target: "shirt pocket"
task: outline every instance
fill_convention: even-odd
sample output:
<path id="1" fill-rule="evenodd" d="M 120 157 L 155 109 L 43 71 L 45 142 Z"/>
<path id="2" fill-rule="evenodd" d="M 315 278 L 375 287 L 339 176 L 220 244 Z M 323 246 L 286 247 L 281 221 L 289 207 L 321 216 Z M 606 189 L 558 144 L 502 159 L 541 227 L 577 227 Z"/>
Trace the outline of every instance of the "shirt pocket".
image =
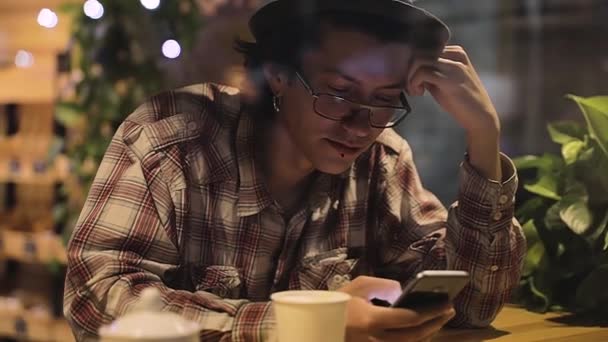
<path id="1" fill-rule="evenodd" d="M 239 269 L 233 266 L 217 265 L 211 265 L 201 269 L 195 277 L 195 289 L 198 291 L 205 291 L 227 299 L 237 299 L 241 297 L 242 281 Z"/>
<path id="2" fill-rule="evenodd" d="M 396 237 L 392 244 L 384 251 L 385 258 L 376 270 L 376 276 L 397 280 L 401 282 L 407 282 L 411 280 L 415 277 L 416 273 L 426 269 L 445 269 L 445 252 L 444 243 L 441 238 L 441 233 L 435 233 L 422 237 L 408 245 L 400 241 L 407 241 L 403 233 Z"/>
<path id="3" fill-rule="evenodd" d="M 297 274 L 300 288 L 306 290 L 335 290 L 339 288 L 353 278 L 351 273 L 359 261 L 359 258 L 349 258 L 348 248 L 338 248 L 305 256 L 300 263 Z"/>

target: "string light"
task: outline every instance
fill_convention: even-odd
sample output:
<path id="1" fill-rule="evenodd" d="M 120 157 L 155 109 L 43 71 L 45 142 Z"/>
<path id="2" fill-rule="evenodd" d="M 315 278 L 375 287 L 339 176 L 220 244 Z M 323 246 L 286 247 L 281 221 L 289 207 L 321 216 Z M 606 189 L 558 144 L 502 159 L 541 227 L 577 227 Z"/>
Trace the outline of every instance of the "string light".
<path id="1" fill-rule="evenodd" d="M 58 18 L 55 12 L 47 8 L 44 8 L 40 10 L 40 11 L 37 18 L 37 21 L 40 26 L 47 28 L 53 28 L 57 25 L 58 21 Z"/>
<path id="2" fill-rule="evenodd" d="M 157 8 L 160 4 L 160 0 L 140 0 L 140 2 L 142 5 L 144 7 L 149 10 L 153 10 Z"/>
<path id="3" fill-rule="evenodd" d="M 103 6 L 99 1 L 95 0 L 87 0 L 84 4 L 83 8 L 84 10 L 85 15 L 92 19 L 99 19 L 103 16 L 104 12 L 104 10 Z"/>
<path id="4" fill-rule="evenodd" d="M 31 67 L 34 63 L 34 59 L 33 54 L 25 50 L 18 50 L 15 57 L 15 65 L 20 68 L 27 68 Z"/>
<path id="5" fill-rule="evenodd" d="M 178 57 L 179 56 L 181 52 L 181 48 L 178 42 L 174 40 L 168 40 L 163 43 L 162 48 L 162 52 L 165 57 L 173 59 Z"/>

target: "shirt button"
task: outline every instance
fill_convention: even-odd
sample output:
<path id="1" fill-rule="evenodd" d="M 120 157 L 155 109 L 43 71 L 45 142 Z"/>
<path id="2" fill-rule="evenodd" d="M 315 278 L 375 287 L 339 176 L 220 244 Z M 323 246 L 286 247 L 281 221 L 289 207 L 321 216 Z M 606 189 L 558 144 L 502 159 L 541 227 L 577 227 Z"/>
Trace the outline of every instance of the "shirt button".
<path id="1" fill-rule="evenodd" d="M 499 221 L 503 216 L 502 212 L 498 211 L 493 214 L 493 220 L 495 221 Z"/>
<path id="2" fill-rule="evenodd" d="M 490 271 L 495 272 L 500 268 L 496 265 L 492 265 L 490 268 Z"/>
<path id="3" fill-rule="evenodd" d="M 345 281 L 344 277 L 339 275 L 334 275 L 328 282 L 327 284 L 330 291 L 332 291 L 336 290 L 340 288 L 344 285 Z"/>
<path id="4" fill-rule="evenodd" d="M 499 198 L 499 203 L 502 204 L 506 204 L 508 202 L 509 198 L 507 195 L 501 195 Z"/>
<path id="5" fill-rule="evenodd" d="M 189 122 L 187 126 L 189 130 L 190 131 L 194 131 L 198 128 L 198 124 L 196 122 L 192 121 L 190 122 Z"/>

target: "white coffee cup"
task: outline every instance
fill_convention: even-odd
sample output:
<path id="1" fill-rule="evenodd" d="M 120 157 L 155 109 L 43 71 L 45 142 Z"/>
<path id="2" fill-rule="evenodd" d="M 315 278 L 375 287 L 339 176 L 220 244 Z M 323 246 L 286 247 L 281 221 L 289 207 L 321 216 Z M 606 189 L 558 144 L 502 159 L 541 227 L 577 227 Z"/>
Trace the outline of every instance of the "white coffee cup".
<path id="1" fill-rule="evenodd" d="M 351 296 L 345 293 L 330 291 L 283 291 L 271 295 L 276 322 L 276 335 L 278 342 L 343 342 L 345 338 L 346 318 L 346 306 Z"/>

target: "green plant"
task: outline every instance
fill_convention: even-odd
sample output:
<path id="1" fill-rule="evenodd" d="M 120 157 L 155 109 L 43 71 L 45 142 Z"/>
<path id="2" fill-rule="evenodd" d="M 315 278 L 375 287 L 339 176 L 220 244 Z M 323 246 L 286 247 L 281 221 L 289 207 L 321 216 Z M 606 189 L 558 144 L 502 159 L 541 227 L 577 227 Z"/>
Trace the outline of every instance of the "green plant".
<path id="1" fill-rule="evenodd" d="M 515 299 L 535 311 L 559 310 L 563 309 L 575 312 L 608 312 L 608 96 L 584 98 L 571 95 L 567 97 L 579 105 L 585 120 L 585 125 L 570 121 L 562 121 L 549 124 L 548 131 L 553 141 L 561 145 L 561 156 L 546 154 L 539 156 L 524 156 L 515 160 L 516 167 L 523 174 L 535 171 L 535 180 L 523 186 L 532 196 L 517 207 L 516 216 L 522 222 L 528 245 L 523 274 Z"/>
<path id="2" fill-rule="evenodd" d="M 148 97 L 168 86 L 166 79 L 166 66 L 170 61 L 161 54 L 161 46 L 167 39 L 176 39 L 186 51 L 193 45 L 201 23 L 201 16 L 195 0 L 181 0 L 161 1 L 159 7 L 153 10 L 145 9 L 139 1 L 103 0 L 103 17 L 94 20 L 85 14 L 81 3 L 66 3 L 61 10 L 73 16 L 72 43 L 69 52 L 70 67 L 65 70 L 71 83 L 67 85 L 68 94 L 62 96 L 56 107 L 56 120 L 67 128 L 66 144 L 58 139 L 56 146 L 64 145 L 74 171 L 74 177 L 66 182 L 62 195 L 64 200 L 55 207 L 55 220 L 64 226 L 64 237 L 70 237 L 72 225 L 79 213 L 98 166 L 115 131 L 124 118 Z M 54 148 L 52 153 L 57 153 L 60 148 Z"/>

